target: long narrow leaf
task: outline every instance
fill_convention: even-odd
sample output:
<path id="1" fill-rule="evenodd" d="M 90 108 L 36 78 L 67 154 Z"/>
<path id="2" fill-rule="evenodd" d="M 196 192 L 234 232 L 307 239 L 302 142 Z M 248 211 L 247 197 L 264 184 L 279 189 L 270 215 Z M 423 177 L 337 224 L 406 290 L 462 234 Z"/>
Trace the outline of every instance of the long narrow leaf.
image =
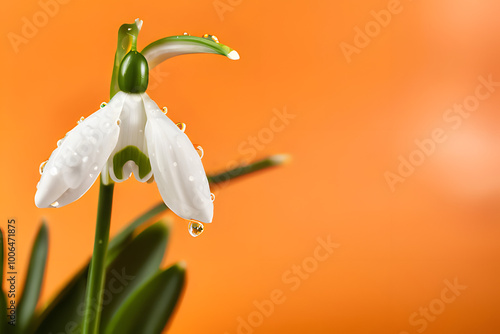
<path id="1" fill-rule="evenodd" d="M 159 273 L 153 277 L 132 295 L 128 298 L 106 328 L 105 334 L 113 334 L 117 333 L 124 334 L 158 334 L 162 332 L 172 315 L 182 292 L 185 281 L 185 265 L 179 263 Z"/>
<path id="2" fill-rule="evenodd" d="M 113 262 L 108 264 L 104 287 L 103 308 L 101 316 L 101 323 L 107 323 L 109 318 L 113 316 L 121 303 L 125 299 L 147 280 L 158 271 L 166 248 L 168 236 L 168 229 L 163 223 L 157 223 L 146 229 L 130 242 L 117 256 Z M 51 333 L 77 333 L 81 327 L 83 319 L 83 311 L 88 269 L 88 265 L 84 271 L 79 272 L 66 289 L 50 305 L 40 317 L 36 332 L 42 334 Z"/>
<path id="3" fill-rule="evenodd" d="M 7 329 L 7 300 L 4 292 L 1 287 L 3 282 L 4 260 L 4 243 L 3 232 L 1 228 L 0 231 L 0 285 L 0 333 L 5 333 Z"/>
<path id="4" fill-rule="evenodd" d="M 32 251 L 29 264 L 28 271 L 22 295 L 17 308 L 16 326 L 18 329 L 18 333 L 24 333 L 28 327 L 33 316 L 39 297 L 44 276 L 49 244 L 48 237 L 48 230 L 46 224 L 43 222 L 38 232 Z"/>

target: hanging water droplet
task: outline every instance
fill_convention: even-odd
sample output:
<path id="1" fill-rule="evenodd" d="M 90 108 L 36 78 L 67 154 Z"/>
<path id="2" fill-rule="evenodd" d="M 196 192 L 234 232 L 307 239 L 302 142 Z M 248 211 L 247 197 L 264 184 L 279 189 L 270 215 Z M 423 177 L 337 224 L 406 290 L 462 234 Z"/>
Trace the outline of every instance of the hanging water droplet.
<path id="1" fill-rule="evenodd" d="M 181 122 L 180 122 L 176 124 L 182 132 L 185 132 L 186 128 L 186 124 Z"/>
<path id="2" fill-rule="evenodd" d="M 77 122 L 77 124 L 81 124 L 84 120 L 85 118 L 82 116 Z"/>
<path id="3" fill-rule="evenodd" d="M 209 34 L 205 34 L 201 37 L 206 38 L 210 37 L 209 36 Z"/>
<path id="4" fill-rule="evenodd" d="M 211 201 L 212 202 L 214 202 L 215 198 L 215 194 L 214 193 L 210 193 Z"/>
<path id="5" fill-rule="evenodd" d="M 51 204 L 50 205 L 50 206 L 55 208 L 59 206 L 59 202 L 56 201 Z"/>
<path id="6" fill-rule="evenodd" d="M 104 108 L 107 104 L 106 102 L 102 102 L 100 105 L 100 108 Z"/>
<path id="7" fill-rule="evenodd" d="M 195 220 L 191 220 L 189 223 L 188 228 L 188 230 L 191 236 L 196 237 L 203 233 L 204 229 L 204 227 L 202 223 Z"/>
<path id="8" fill-rule="evenodd" d="M 39 167 L 39 171 L 40 175 L 42 175 L 44 170 L 44 168 L 46 165 L 48 161 L 49 160 L 42 162 Z"/>
<path id="9" fill-rule="evenodd" d="M 167 114 L 168 110 L 167 107 L 163 107 L 162 110 L 164 114 Z"/>
<path id="10" fill-rule="evenodd" d="M 59 147 L 60 147 L 64 140 L 63 139 L 59 139 L 61 140 L 58 140 L 56 144 L 58 148 Z"/>
<path id="11" fill-rule="evenodd" d="M 204 151 L 202 147 L 203 146 L 198 145 L 197 147 L 196 145 L 196 149 L 199 155 L 200 155 L 200 159 L 202 159 L 204 155 Z"/>
<path id="12" fill-rule="evenodd" d="M 184 32 L 183 35 L 185 35 L 189 36 L 190 35 L 186 32 Z"/>

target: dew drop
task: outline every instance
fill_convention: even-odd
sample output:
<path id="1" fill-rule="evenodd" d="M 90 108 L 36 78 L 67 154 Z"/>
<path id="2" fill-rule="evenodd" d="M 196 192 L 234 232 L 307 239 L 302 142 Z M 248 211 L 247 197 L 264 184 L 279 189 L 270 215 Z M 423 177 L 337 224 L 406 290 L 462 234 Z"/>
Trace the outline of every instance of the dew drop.
<path id="1" fill-rule="evenodd" d="M 181 122 L 176 124 L 182 132 L 185 132 L 186 128 L 186 124 Z"/>
<path id="2" fill-rule="evenodd" d="M 188 177 L 189 181 L 192 181 L 190 182 L 194 181 L 194 177 L 193 176 L 190 176 Z"/>
<path id="3" fill-rule="evenodd" d="M 184 32 L 183 35 L 188 36 L 190 35 L 186 32 Z"/>
<path id="4" fill-rule="evenodd" d="M 167 107 L 163 107 L 162 110 L 164 114 L 167 114 L 168 110 Z"/>
<path id="5" fill-rule="evenodd" d="M 102 102 L 100 105 L 100 108 L 104 108 L 107 104 L 106 102 Z"/>
<path id="6" fill-rule="evenodd" d="M 63 139 L 59 139 L 61 140 L 58 140 L 56 145 L 58 146 L 56 147 L 60 147 L 64 140 Z"/>
<path id="7" fill-rule="evenodd" d="M 204 155 L 204 151 L 202 147 L 203 146 L 198 145 L 196 148 L 197 151 L 200 156 L 200 159 L 202 159 Z"/>
<path id="8" fill-rule="evenodd" d="M 82 116 L 77 122 L 77 124 L 81 124 L 84 120 L 85 118 Z"/>
<path id="9" fill-rule="evenodd" d="M 59 202 L 57 201 L 55 201 L 51 204 L 49 205 L 54 208 L 55 208 L 59 206 Z"/>
<path id="10" fill-rule="evenodd" d="M 116 123 L 119 127 L 121 123 L 121 121 L 119 118 L 116 122 Z"/>
<path id="11" fill-rule="evenodd" d="M 203 233 L 204 229 L 204 227 L 202 223 L 195 220 L 190 220 L 188 227 L 188 230 L 191 236 L 196 237 Z"/>
<path id="12" fill-rule="evenodd" d="M 214 193 L 210 193 L 211 201 L 212 202 L 214 202 L 215 198 L 215 194 Z"/>
<path id="13" fill-rule="evenodd" d="M 176 167 L 177 167 L 178 163 L 177 165 L 177 162 L 173 162 L 173 166 Z"/>
<path id="14" fill-rule="evenodd" d="M 206 39 L 210 39 L 217 43 L 219 43 L 219 42 L 218 38 L 214 35 L 206 34 L 205 33 L 202 37 Z"/>
<path id="15" fill-rule="evenodd" d="M 46 165 L 48 161 L 49 160 L 42 162 L 39 167 L 39 171 L 40 175 L 42 175 L 44 170 L 44 168 Z"/>

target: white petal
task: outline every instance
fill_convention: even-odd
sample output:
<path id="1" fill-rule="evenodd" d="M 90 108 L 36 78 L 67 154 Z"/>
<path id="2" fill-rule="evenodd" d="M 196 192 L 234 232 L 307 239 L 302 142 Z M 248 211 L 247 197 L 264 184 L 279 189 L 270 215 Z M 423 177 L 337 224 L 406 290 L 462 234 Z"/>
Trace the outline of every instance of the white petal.
<path id="1" fill-rule="evenodd" d="M 139 182 L 144 182 L 150 179 L 153 173 L 148 162 L 148 154 L 144 132 L 147 118 L 145 113 L 143 101 L 140 94 L 132 94 L 122 93 L 126 96 L 120 116 L 120 132 L 118 140 L 108 162 L 108 169 L 110 177 L 116 182 L 121 182 L 129 178 L 132 173 Z M 121 156 L 126 159 L 118 162 L 121 166 L 114 164 L 114 159 L 116 154 L 129 147 L 133 149 L 133 154 L 126 154 Z M 142 164 L 141 171 L 137 164 L 131 158 Z"/>
<path id="2" fill-rule="evenodd" d="M 91 115 L 66 134 L 65 138 L 60 141 L 58 147 L 53 152 L 44 168 L 35 196 L 35 203 L 37 207 L 60 207 L 70 203 L 81 197 L 91 186 L 95 181 L 114 147 L 118 139 L 120 129 L 117 124 L 124 100 L 124 93 L 118 92 L 106 106 Z"/>
<path id="3" fill-rule="evenodd" d="M 155 180 L 164 201 L 173 212 L 185 219 L 192 219 L 207 223 L 212 222 L 213 214 L 213 206 L 208 181 L 198 153 L 188 138 L 158 107 L 146 94 L 142 94 L 148 119 L 146 126 L 146 137 L 148 149 Z"/>

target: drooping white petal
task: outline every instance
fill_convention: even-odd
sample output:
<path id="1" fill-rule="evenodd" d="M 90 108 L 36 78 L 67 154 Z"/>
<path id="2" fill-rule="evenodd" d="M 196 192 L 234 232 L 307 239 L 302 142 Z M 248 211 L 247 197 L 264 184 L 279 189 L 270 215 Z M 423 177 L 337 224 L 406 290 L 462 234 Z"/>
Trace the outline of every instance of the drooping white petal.
<path id="1" fill-rule="evenodd" d="M 144 182 L 150 179 L 153 172 L 150 165 L 144 132 L 146 121 L 146 114 L 144 108 L 144 104 L 140 94 L 123 93 L 125 98 L 120 116 L 120 132 L 118 140 L 108 162 L 108 169 L 110 177 L 116 182 L 120 182 L 129 178 L 132 172 L 138 181 Z"/>
<path id="2" fill-rule="evenodd" d="M 207 223 L 212 222 L 213 214 L 213 206 L 208 181 L 198 153 L 188 138 L 158 107 L 144 92 L 143 97 L 147 117 L 146 132 L 147 145 L 155 180 L 163 200 L 172 211 L 181 217 L 187 219 L 192 219 Z"/>
<path id="3" fill-rule="evenodd" d="M 118 139 L 120 129 L 117 124 L 126 94 L 120 92 L 115 95 L 107 105 L 91 115 L 66 134 L 62 140 L 58 142 L 58 146 L 52 153 L 43 171 L 35 196 L 35 203 L 37 207 L 60 207 L 70 203 L 81 197 L 94 183 L 110 154 L 113 150 Z"/>

